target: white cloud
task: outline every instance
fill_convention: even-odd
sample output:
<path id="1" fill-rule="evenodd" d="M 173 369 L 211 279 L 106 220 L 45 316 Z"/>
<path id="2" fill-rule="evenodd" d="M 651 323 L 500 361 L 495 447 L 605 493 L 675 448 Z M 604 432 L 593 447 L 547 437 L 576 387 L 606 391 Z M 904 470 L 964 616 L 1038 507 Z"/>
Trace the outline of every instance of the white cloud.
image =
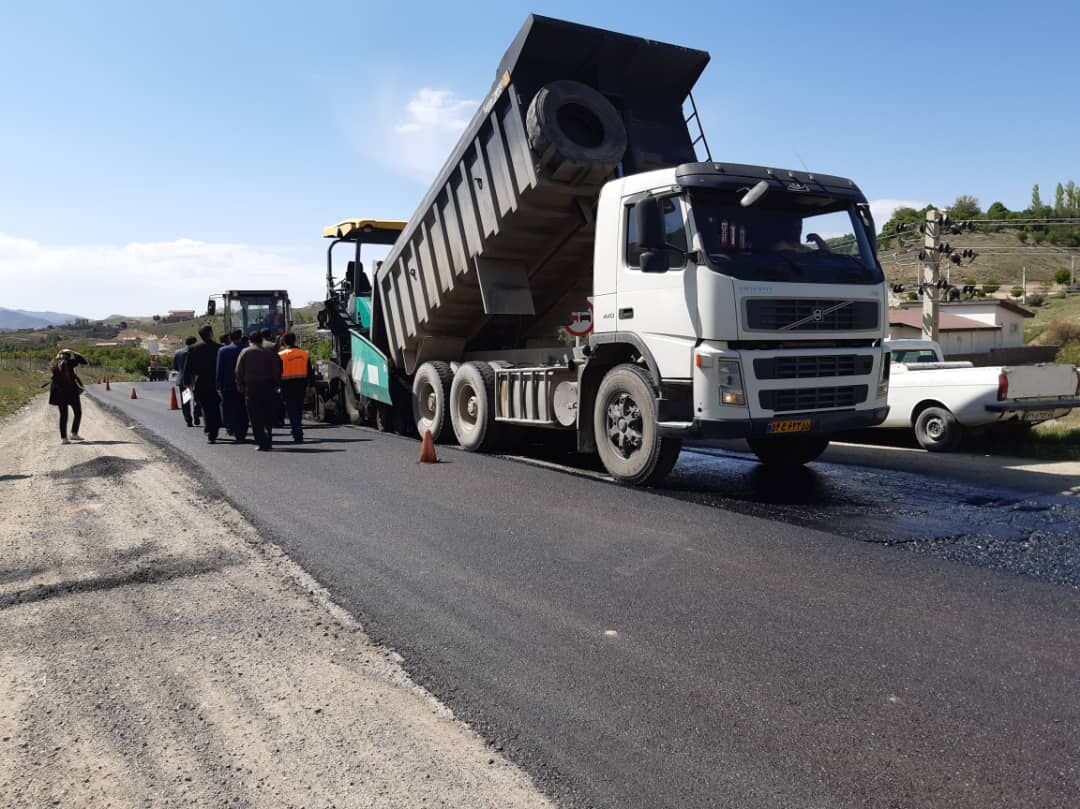
<path id="1" fill-rule="evenodd" d="M 441 167 L 458 138 L 469 122 L 478 105 L 476 101 L 459 98 L 453 91 L 423 87 L 412 92 L 407 102 L 401 103 L 401 96 L 389 90 L 374 100 L 374 108 L 350 108 L 341 115 L 343 124 L 355 149 L 378 160 L 393 170 L 421 181 L 430 181 Z"/>
<path id="2" fill-rule="evenodd" d="M 917 210 L 925 207 L 928 203 L 920 201 L 891 199 L 883 199 L 879 200 L 871 200 L 869 204 L 875 224 L 879 231 L 892 217 L 898 208 L 907 207 L 913 208 Z"/>
<path id="3" fill-rule="evenodd" d="M 139 315 L 162 314 L 169 309 L 194 308 L 200 311 L 209 295 L 231 288 L 282 288 L 288 290 L 295 304 L 323 297 L 322 276 L 318 262 L 293 250 L 237 244 L 215 244 L 184 238 L 173 241 L 119 245 L 50 246 L 0 233 L 0 307 L 60 311 L 96 318 L 117 314 Z"/>

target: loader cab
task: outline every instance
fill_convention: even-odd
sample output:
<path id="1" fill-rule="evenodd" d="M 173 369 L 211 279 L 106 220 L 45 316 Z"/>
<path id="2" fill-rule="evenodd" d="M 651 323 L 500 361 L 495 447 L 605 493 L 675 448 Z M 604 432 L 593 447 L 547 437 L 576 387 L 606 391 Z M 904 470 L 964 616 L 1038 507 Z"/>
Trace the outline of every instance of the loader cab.
<path id="1" fill-rule="evenodd" d="M 240 329 L 246 334 L 256 331 L 269 331 L 272 340 L 276 340 L 292 328 L 293 319 L 289 295 L 286 290 L 228 290 L 222 296 L 222 313 L 224 321 L 224 331 L 228 333 L 235 329 Z M 207 306 L 208 314 L 214 314 L 215 302 L 212 297 Z"/>
<path id="2" fill-rule="evenodd" d="M 333 358 L 342 366 L 346 365 L 351 354 L 351 330 L 367 338 L 372 324 L 374 275 L 379 263 L 371 256 L 363 256 L 364 245 L 391 246 L 396 240 L 407 223 L 393 220 L 355 219 L 341 222 L 324 229 L 324 237 L 331 240 L 327 250 L 327 296 L 323 310 L 319 315 L 320 328 L 331 333 L 334 345 Z M 335 269 L 334 256 L 335 248 L 345 243 L 350 256 L 342 268 L 340 261 Z"/>

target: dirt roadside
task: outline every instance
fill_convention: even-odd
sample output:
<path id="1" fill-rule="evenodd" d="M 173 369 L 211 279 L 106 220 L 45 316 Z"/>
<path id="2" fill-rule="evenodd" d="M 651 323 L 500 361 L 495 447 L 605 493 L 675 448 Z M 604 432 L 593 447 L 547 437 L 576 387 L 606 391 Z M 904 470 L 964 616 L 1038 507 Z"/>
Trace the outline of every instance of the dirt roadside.
<path id="1" fill-rule="evenodd" d="M 373 645 L 354 621 L 328 600 L 319 586 L 225 503 L 199 494 L 193 481 L 161 453 L 85 398 L 84 443 L 61 446 L 56 435 L 54 412 L 41 398 L 0 424 L 0 807 L 144 807 L 550 807 L 527 778 L 406 676 L 393 653 Z"/>

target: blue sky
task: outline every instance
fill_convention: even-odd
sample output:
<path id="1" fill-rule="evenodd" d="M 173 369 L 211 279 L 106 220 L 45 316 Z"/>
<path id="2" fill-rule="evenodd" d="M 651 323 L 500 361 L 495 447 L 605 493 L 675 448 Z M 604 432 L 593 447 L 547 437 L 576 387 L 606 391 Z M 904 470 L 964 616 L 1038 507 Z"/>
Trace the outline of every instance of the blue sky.
<path id="1" fill-rule="evenodd" d="M 948 202 L 961 192 L 1023 208 L 1036 181 L 1048 199 L 1057 180 L 1080 179 L 1080 106 L 1077 102 L 1080 13 L 1066 3 L 897 5 L 821 3 L 614 2 L 518 4 L 197 2 L 14 3 L 6 2 L 0 31 L 0 307 L 70 311 L 95 316 L 201 306 L 208 293 L 259 279 L 288 287 L 300 301 L 322 296 L 322 226 L 355 215 L 408 218 L 460 126 L 489 87 L 499 58 L 530 11 L 710 50 L 713 59 L 695 91 L 715 159 L 817 170 L 854 177 L 870 199 Z"/>

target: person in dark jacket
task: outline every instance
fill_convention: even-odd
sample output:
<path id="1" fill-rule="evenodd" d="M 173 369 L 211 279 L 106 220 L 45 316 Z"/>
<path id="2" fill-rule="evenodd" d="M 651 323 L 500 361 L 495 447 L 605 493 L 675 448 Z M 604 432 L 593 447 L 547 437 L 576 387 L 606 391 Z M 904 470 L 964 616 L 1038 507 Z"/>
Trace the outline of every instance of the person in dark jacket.
<path id="1" fill-rule="evenodd" d="M 241 349 L 242 330 L 236 329 L 229 335 L 230 341 L 218 351 L 216 376 L 217 384 L 221 397 L 224 424 L 237 443 L 245 443 L 248 427 L 248 420 L 243 397 L 237 390 L 236 381 L 236 365 Z"/>
<path id="2" fill-rule="evenodd" d="M 75 370 L 78 365 L 87 364 L 86 360 L 82 355 L 68 349 L 62 349 L 50 363 L 51 378 L 49 403 L 59 408 L 59 427 L 62 444 L 68 444 L 72 441 L 82 441 L 79 431 L 82 416 L 80 396 L 83 392 L 84 387 Z M 69 441 L 67 429 L 69 407 L 73 415 L 71 436 Z"/>
<path id="3" fill-rule="evenodd" d="M 177 372 L 177 383 L 181 404 L 181 409 L 187 426 L 200 426 L 202 413 L 200 405 L 194 397 L 193 391 L 189 392 L 189 397 L 186 401 L 184 395 L 185 389 L 183 382 L 184 370 L 189 349 L 198 342 L 195 337 L 189 336 L 185 341 L 185 347 L 176 351 L 173 357 L 172 369 Z"/>
<path id="4" fill-rule="evenodd" d="M 240 352 L 236 368 L 236 378 L 237 388 L 244 396 L 253 434 L 260 451 L 272 450 L 274 407 L 279 400 L 277 392 L 281 377 L 281 361 L 275 350 L 264 347 L 262 334 L 253 331 L 250 338 L 252 344 Z"/>
<path id="5" fill-rule="evenodd" d="M 189 349 L 185 365 L 183 379 L 185 386 L 193 388 L 195 399 L 203 410 L 204 428 L 208 442 L 212 444 L 216 443 L 221 424 L 220 402 L 216 385 L 216 374 L 217 354 L 222 346 L 213 339 L 213 327 L 207 323 L 199 331 L 199 336 L 204 341 Z"/>

